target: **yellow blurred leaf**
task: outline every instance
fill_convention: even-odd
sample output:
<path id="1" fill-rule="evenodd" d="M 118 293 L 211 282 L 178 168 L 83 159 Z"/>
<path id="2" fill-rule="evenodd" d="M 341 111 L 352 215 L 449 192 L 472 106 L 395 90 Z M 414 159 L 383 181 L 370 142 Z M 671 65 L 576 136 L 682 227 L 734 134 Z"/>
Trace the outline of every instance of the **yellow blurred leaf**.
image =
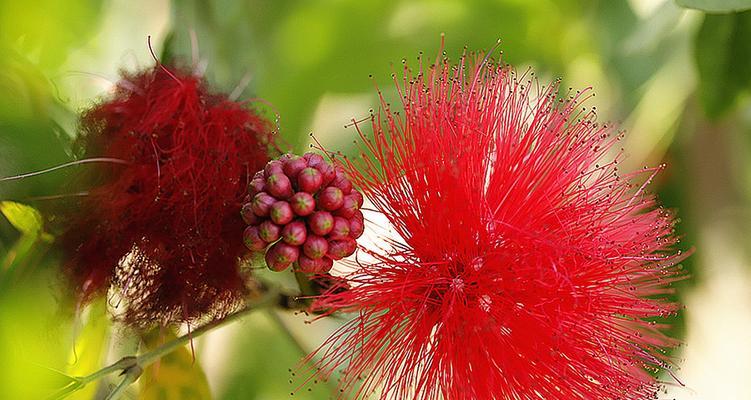
<path id="1" fill-rule="evenodd" d="M 40 213 L 34 207 L 11 201 L 2 201 L 0 204 L 0 211 L 15 228 L 21 233 L 21 237 L 15 243 L 0 260 L 0 271 L 7 272 L 12 270 L 26 261 L 29 256 L 33 255 L 36 246 L 42 242 L 52 242 L 53 236 L 43 231 L 43 219 Z"/>
<path id="2" fill-rule="evenodd" d="M 190 350 L 185 346 L 167 355 L 145 369 L 140 379 L 140 394 L 139 399 L 144 400 L 211 400 L 211 395 L 206 377 L 199 363 L 194 360 Z M 147 351 L 176 338 L 174 332 L 164 335 L 154 334 L 144 337 Z"/>
<path id="3" fill-rule="evenodd" d="M 107 317 L 105 300 L 102 298 L 89 306 L 87 319 L 81 331 L 77 336 L 74 343 L 74 348 L 69 356 L 69 366 L 66 373 L 71 376 L 84 376 L 100 368 L 107 345 L 109 322 Z M 95 384 L 91 384 L 72 394 L 68 399 L 75 399 L 86 400 L 94 398 L 97 388 Z"/>
<path id="4" fill-rule="evenodd" d="M 2 201 L 0 204 L 0 210 L 12 225 L 24 235 L 37 235 L 41 230 L 43 225 L 41 214 L 34 208 L 23 204 L 11 201 Z"/>

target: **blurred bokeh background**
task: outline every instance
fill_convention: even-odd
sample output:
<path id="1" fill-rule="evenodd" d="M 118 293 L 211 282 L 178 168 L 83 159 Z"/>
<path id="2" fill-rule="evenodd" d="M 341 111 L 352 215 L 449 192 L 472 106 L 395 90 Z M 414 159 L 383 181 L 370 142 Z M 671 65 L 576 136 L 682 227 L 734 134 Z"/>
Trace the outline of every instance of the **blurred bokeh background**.
<path id="1" fill-rule="evenodd" d="M 471 50 L 489 49 L 500 37 L 504 60 L 520 69 L 533 68 L 543 82 L 562 76 L 564 88 L 593 87 L 597 96 L 591 100 L 602 120 L 614 121 L 627 131 L 624 146 L 628 155 L 623 171 L 666 162 L 667 168 L 651 186 L 667 207 L 679 209 L 683 250 L 698 249 L 684 264 L 692 278 L 677 285 L 677 296 L 687 307 L 674 321 L 674 333 L 686 343 L 675 351 L 675 377 L 665 375 L 664 399 L 751 399 L 751 237 L 747 229 L 751 220 L 751 13 L 750 0 L 426 0 L 376 1 L 128 0 L 43 0 L 28 2 L 0 0 L 0 177 L 46 168 L 71 160 L 69 146 L 75 133 L 76 113 L 112 89 L 120 70 L 133 70 L 154 65 L 146 42 L 149 35 L 160 59 L 180 59 L 201 69 L 217 89 L 263 104 L 277 120 L 286 146 L 299 152 L 308 148 L 311 132 L 328 148 L 349 152 L 356 132 L 344 125 L 376 106 L 374 82 L 389 94 L 391 72 L 399 71 L 403 59 L 413 64 L 420 53 L 433 58 L 444 32 L 448 57 L 457 58 L 465 45 Z M 35 399 L 65 383 L 61 373 L 81 376 L 136 350 L 128 331 L 108 320 L 104 301 L 79 310 L 64 299 L 55 257 L 48 256 L 54 240 L 41 223 L 44 217 L 18 203 L 36 207 L 65 192 L 64 184 L 76 168 L 0 185 L 0 304 L 0 399 Z M 184 398 L 179 388 L 192 385 L 216 399 L 287 399 L 297 387 L 291 373 L 304 353 L 316 347 L 338 321 L 305 324 L 306 317 L 265 310 L 195 341 L 196 363 L 183 359 L 160 368 L 155 379 L 160 392 L 141 393 L 143 398 Z M 331 397 L 332 386 L 318 382 L 295 392 L 296 399 L 323 399 Z M 100 398 L 115 381 L 106 379 L 71 398 Z M 136 386 L 128 398 L 139 396 Z"/>

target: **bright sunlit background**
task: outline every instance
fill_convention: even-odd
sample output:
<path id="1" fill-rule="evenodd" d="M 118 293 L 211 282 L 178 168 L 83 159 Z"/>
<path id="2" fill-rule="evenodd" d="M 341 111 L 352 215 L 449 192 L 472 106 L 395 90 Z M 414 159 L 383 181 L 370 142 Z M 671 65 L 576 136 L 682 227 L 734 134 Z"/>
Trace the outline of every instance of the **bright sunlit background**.
<path id="1" fill-rule="evenodd" d="M 350 151 L 356 133 L 345 125 L 377 105 L 373 81 L 388 92 L 391 72 L 400 70 L 403 58 L 414 64 L 421 50 L 428 59 L 435 56 L 444 32 L 448 57 L 457 58 L 465 45 L 471 50 L 490 49 L 500 37 L 504 60 L 522 70 L 532 67 L 543 82 L 562 76 L 564 89 L 592 86 L 597 94 L 590 104 L 596 106 L 601 119 L 618 123 L 628 132 L 624 144 L 629 157 L 622 171 L 665 162 L 668 168 L 652 186 L 667 207 L 679 209 L 683 250 L 697 249 L 684 265 L 692 278 L 676 286 L 686 310 L 674 320 L 674 333 L 686 343 L 676 351 L 675 377 L 665 375 L 664 399 L 751 399 L 751 257 L 748 227 L 751 220 L 751 102 L 751 12 L 711 14 L 679 7 L 678 3 L 703 5 L 721 12 L 731 7 L 751 8 L 748 0 L 510 0 L 324 1 L 80 0 L 0 1 L 0 177 L 38 170 L 70 160 L 69 145 L 76 128 L 75 114 L 112 88 L 120 71 L 152 66 L 146 37 L 151 36 L 154 50 L 163 60 L 180 59 L 205 70 L 206 77 L 222 91 L 241 93 L 240 99 L 264 99 L 279 116 L 280 131 L 289 149 L 306 151 L 312 133 L 328 148 Z M 64 295 L 55 257 L 47 257 L 54 239 L 27 213 L 23 222 L 0 219 L 0 399 L 36 399 L 60 386 L 61 374 L 83 375 L 136 350 L 129 333 L 106 317 L 104 302 L 95 303 L 79 313 Z M 178 356 L 158 371 L 169 399 L 183 398 L 180 387 L 207 380 L 208 389 L 215 399 L 287 399 L 297 387 L 290 372 L 303 354 L 315 348 L 338 321 L 305 324 L 306 317 L 273 312 L 261 312 L 195 341 L 197 364 Z M 0 199 L 37 206 L 66 191 L 62 184 L 74 171 L 62 171 L 30 179 L 0 183 Z M 333 386 L 320 383 L 295 391 L 295 399 L 327 399 Z M 78 399 L 102 398 L 115 380 L 106 380 L 74 395 Z M 17 215 L 6 202 L 2 213 Z M 142 394 L 143 398 L 161 398 L 158 393 Z"/>

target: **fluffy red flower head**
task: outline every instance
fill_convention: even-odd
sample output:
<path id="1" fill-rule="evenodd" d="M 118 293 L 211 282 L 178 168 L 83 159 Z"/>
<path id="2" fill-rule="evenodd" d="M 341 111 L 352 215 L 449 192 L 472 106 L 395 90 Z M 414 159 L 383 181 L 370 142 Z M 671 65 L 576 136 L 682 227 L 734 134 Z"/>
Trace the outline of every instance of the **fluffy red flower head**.
<path id="1" fill-rule="evenodd" d="M 272 140 L 272 125 L 242 103 L 231 101 L 226 96 L 209 92 L 203 79 L 183 70 L 158 66 L 133 74 L 125 74 L 112 96 L 84 113 L 80 125 L 80 143 L 85 157 L 108 157 L 123 160 L 127 163 L 95 169 L 93 187 L 72 216 L 62 241 L 70 257 L 69 272 L 85 298 L 101 293 L 114 283 L 127 306 L 125 320 L 138 325 L 189 320 L 208 315 L 216 316 L 225 312 L 237 302 L 245 291 L 245 282 L 238 269 L 238 260 L 244 252 L 240 239 L 245 226 L 239 216 L 250 175 L 266 163 Z"/>
<path id="2" fill-rule="evenodd" d="M 683 257 L 674 250 L 673 216 L 658 207 L 639 182 L 648 181 L 657 169 L 619 176 L 615 169 L 621 154 L 610 155 L 618 136 L 596 122 L 596 114 L 581 107 L 589 91 L 561 98 L 556 83 L 546 88 L 487 58 L 466 63 L 464 58 L 454 67 L 444 60 L 411 77 L 409 70 L 397 85 L 404 113 L 393 111 L 384 100 L 381 113 L 373 118 L 373 138 L 364 140 L 363 161 L 344 165 L 350 177 L 385 218 L 396 235 L 378 245 L 362 246 L 360 260 L 345 277 L 350 289 L 330 292 L 317 299 L 318 308 L 357 313 L 355 318 L 332 336 L 318 352 L 320 373 L 325 376 L 343 366 L 342 389 L 361 399 L 375 391 L 381 399 L 449 400 L 494 399 L 650 399 L 658 390 L 651 372 L 668 364 L 662 350 L 676 343 L 661 332 L 665 326 L 649 322 L 675 312 L 677 306 L 665 298 L 671 282 L 681 277 L 675 264 Z"/>

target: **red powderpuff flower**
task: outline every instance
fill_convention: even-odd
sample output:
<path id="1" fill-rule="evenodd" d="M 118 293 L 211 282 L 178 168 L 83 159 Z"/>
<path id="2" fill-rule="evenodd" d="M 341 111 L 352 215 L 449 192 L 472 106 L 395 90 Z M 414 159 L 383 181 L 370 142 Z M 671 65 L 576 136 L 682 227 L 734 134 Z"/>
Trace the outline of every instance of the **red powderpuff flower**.
<path id="1" fill-rule="evenodd" d="M 205 316 L 220 316 L 238 303 L 245 290 L 245 281 L 238 270 L 238 260 L 244 252 L 241 236 L 245 226 L 239 215 L 251 174 L 269 161 L 268 149 L 272 148 L 272 124 L 242 103 L 231 101 L 224 95 L 210 92 L 202 78 L 179 68 L 159 66 L 124 76 L 113 95 L 84 113 L 80 122 L 80 143 L 84 157 L 106 157 L 124 160 L 127 165 L 113 165 L 95 170 L 93 187 L 70 217 L 61 241 L 69 256 L 68 271 L 85 300 L 104 291 L 113 283 L 128 306 L 123 319 L 137 325 L 186 321 Z"/>
<path id="2" fill-rule="evenodd" d="M 618 175 L 615 168 L 621 155 L 607 156 L 619 138 L 597 123 L 595 113 L 579 106 L 591 95 L 587 91 L 560 99 L 556 83 L 544 89 L 506 66 L 494 64 L 490 58 L 466 62 L 464 56 L 456 67 L 444 60 L 413 76 L 406 68 L 403 82 L 396 81 L 404 111 L 393 111 L 382 98 L 382 112 L 373 118 L 373 138 L 364 139 L 363 161 L 344 162 L 347 173 L 389 223 L 396 236 L 375 245 L 361 247 L 361 258 L 344 277 L 349 290 L 331 291 L 318 298 L 314 308 L 357 313 L 355 318 L 330 337 L 314 355 L 320 357 L 318 374 L 326 377 L 342 366 L 341 390 L 359 399 L 377 392 L 380 399 L 644 399 L 656 395 L 655 371 L 670 365 L 662 350 L 677 343 L 663 334 L 664 325 L 653 322 L 677 311 L 677 306 L 664 297 L 671 292 L 668 284 L 682 277 L 676 264 L 684 256 L 674 250 L 673 216 L 656 206 L 655 199 L 634 183 L 641 173 Z"/>

